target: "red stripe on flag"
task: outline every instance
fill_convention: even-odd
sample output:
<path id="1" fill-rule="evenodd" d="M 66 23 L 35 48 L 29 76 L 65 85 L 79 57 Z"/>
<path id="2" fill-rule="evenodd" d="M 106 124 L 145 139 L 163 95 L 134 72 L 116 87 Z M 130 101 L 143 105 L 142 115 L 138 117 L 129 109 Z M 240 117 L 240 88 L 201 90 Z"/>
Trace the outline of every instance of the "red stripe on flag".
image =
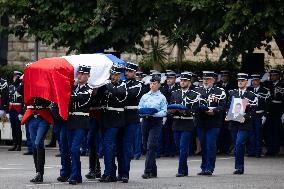
<path id="1" fill-rule="evenodd" d="M 38 97 L 57 103 L 59 108 L 59 112 L 62 118 L 66 120 L 68 117 L 68 109 L 70 98 L 71 92 L 71 88 L 74 84 L 74 69 L 72 65 L 64 58 L 55 57 L 53 58 L 45 58 L 31 64 L 25 68 L 23 82 L 24 80 L 24 100 L 25 104 L 29 105 L 33 105 L 33 98 Z"/>

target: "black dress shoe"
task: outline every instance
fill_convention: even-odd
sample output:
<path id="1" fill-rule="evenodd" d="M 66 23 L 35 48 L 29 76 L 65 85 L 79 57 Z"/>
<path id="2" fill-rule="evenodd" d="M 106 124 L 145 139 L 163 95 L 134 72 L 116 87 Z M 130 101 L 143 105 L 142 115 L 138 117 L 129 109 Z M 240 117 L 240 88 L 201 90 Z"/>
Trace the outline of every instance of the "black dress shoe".
<path id="1" fill-rule="evenodd" d="M 277 154 L 278 153 L 267 152 L 266 151 L 265 156 L 276 156 Z"/>
<path id="2" fill-rule="evenodd" d="M 18 146 L 13 146 L 13 147 L 8 149 L 8 151 L 16 151 L 17 147 Z"/>
<path id="3" fill-rule="evenodd" d="M 244 174 L 244 171 L 239 169 L 236 170 L 232 173 L 235 174 L 240 174 L 238 175 L 243 174 Z"/>
<path id="4" fill-rule="evenodd" d="M 184 174 L 178 173 L 177 172 L 176 177 L 183 177 L 188 176 L 188 174 Z"/>
<path id="5" fill-rule="evenodd" d="M 204 174 L 206 176 L 212 176 L 213 173 L 210 171 L 205 171 Z"/>
<path id="6" fill-rule="evenodd" d="M 121 177 L 121 181 L 124 183 L 128 183 L 128 179 L 129 181 L 128 177 Z"/>
<path id="7" fill-rule="evenodd" d="M 141 177 L 144 179 L 149 179 L 150 177 L 150 173 L 144 173 Z"/>
<path id="8" fill-rule="evenodd" d="M 96 179 L 96 173 L 93 171 L 89 171 L 89 173 L 88 173 L 84 176 L 88 179 Z"/>
<path id="9" fill-rule="evenodd" d="M 42 183 L 43 181 L 43 175 L 42 174 L 38 172 L 37 174 L 36 172 L 36 176 L 32 179 L 31 178 L 30 182 L 37 183 Z"/>
<path id="10" fill-rule="evenodd" d="M 149 173 L 144 173 L 142 176 L 143 180 L 144 179 L 157 178 L 157 174 Z"/>
<path id="11" fill-rule="evenodd" d="M 204 175 L 205 173 L 205 171 L 200 171 L 202 172 L 197 173 L 197 175 Z"/>
<path id="12" fill-rule="evenodd" d="M 96 178 L 101 178 L 101 171 L 100 170 L 96 170 L 95 173 Z"/>
<path id="13" fill-rule="evenodd" d="M 48 147 L 52 148 L 50 147 L 56 147 L 56 144 L 49 144 L 44 147 L 46 147 L 50 148 Z"/>
<path id="14" fill-rule="evenodd" d="M 33 152 L 26 152 L 24 153 L 22 154 L 24 155 L 33 155 Z"/>
<path id="15" fill-rule="evenodd" d="M 69 178 L 60 176 L 57 178 L 57 181 L 62 182 L 67 182 Z"/>
<path id="16" fill-rule="evenodd" d="M 75 180 L 68 180 L 69 184 L 73 185 L 77 185 L 78 182 Z"/>
<path id="17" fill-rule="evenodd" d="M 122 177 L 121 176 L 117 176 L 117 181 L 122 181 Z"/>
<path id="18" fill-rule="evenodd" d="M 17 151 L 21 151 L 21 146 L 16 146 L 18 147 L 14 150 Z"/>
<path id="19" fill-rule="evenodd" d="M 61 157 L 61 154 L 56 154 L 55 157 Z"/>
<path id="20" fill-rule="evenodd" d="M 113 182 L 117 182 L 117 178 L 115 177 L 114 177 L 103 175 L 99 180 L 99 182 L 106 182 L 104 183 Z"/>
<path id="21" fill-rule="evenodd" d="M 256 157 L 256 155 L 252 154 L 248 154 L 247 157 Z"/>

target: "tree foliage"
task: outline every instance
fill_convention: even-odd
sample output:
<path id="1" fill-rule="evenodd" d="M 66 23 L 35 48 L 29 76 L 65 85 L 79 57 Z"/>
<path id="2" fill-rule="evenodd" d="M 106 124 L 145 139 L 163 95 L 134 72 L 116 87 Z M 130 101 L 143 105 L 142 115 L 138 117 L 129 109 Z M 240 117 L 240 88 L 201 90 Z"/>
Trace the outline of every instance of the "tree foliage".
<path id="1" fill-rule="evenodd" d="M 34 36 L 48 44 L 52 44 L 56 47 L 68 47 L 70 51 L 75 50 L 79 52 L 87 53 L 102 51 L 105 49 L 113 48 L 115 51 L 122 52 L 126 51 L 131 52 L 140 53 L 143 47 L 142 38 L 148 34 L 155 36 L 161 34 L 167 37 L 171 46 L 177 46 L 179 61 L 181 63 L 184 52 L 192 42 L 198 37 L 201 39 L 195 53 L 198 53 L 202 47 L 206 47 L 212 50 L 220 46 L 221 42 L 226 44 L 222 54 L 221 59 L 234 60 L 241 54 L 247 52 L 252 52 L 254 48 L 265 47 L 266 51 L 271 54 L 271 47 L 269 43 L 274 38 L 283 56 L 284 54 L 284 0 L 278 0 L 166 0 L 99 0 L 95 1 L 85 0 L 51 0 L 47 1 L 43 0 L 0 0 L 0 13 L 7 14 L 14 19 L 15 24 L 10 27 L 8 31 L 22 37 L 25 33 Z"/>

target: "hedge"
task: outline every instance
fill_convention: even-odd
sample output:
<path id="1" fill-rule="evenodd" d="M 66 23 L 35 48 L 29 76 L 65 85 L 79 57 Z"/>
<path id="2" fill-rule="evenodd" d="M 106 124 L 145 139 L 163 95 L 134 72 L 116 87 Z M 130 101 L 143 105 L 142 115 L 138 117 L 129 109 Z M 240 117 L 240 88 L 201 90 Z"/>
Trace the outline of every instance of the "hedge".
<path id="1" fill-rule="evenodd" d="M 226 62 L 222 62 L 206 60 L 207 61 L 199 61 L 201 62 L 193 61 L 185 61 L 183 62 L 179 65 L 175 62 L 164 63 L 162 66 L 163 70 L 172 70 L 178 73 L 185 71 L 190 71 L 196 73 L 200 73 L 205 70 L 210 71 L 214 71 L 218 72 L 222 70 L 228 70 L 234 73 L 238 72 L 240 69 L 240 64 L 241 63 L 237 62 L 233 64 L 230 64 Z M 142 62 L 139 64 L 141 71 L 142 71 L 149 74 L 149 73 L 153 66 L 152 65 L 154 64 L 147 62 Z"/>

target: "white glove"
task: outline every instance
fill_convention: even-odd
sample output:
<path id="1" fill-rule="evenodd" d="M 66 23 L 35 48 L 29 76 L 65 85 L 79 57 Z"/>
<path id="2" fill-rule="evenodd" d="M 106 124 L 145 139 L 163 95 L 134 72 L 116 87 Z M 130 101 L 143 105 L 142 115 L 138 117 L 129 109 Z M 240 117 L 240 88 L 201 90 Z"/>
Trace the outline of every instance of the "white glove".
<path id="1" fill-rule="evenodd" d="M 143 119 L 144 118 L 140 118 L 140 123 L 142 123 Z"/>
<path id="2" fill-rule="evenodd" d="M 9 114 L 7 112 L 6 116 L 9 120 Z"/>
<path id="3" fill-rule="evenodd" d="M 19 120 L 21 121 L 23 117 L 23 115 L 19 114 L 18 117 Z"/>
<path id="4" fill-rule="evenodd" d="M 5 112 L 3 111 L 5 110 L 0 110 L 0 118 L 2 118 Z"/>
<path id="5" fill-rule="evenodd" d="M 262 125 L 264 125 L 266 121 L 266 117 L 264 116 L 261 117 L 262 121 Z"/>
<path id="6" fill-rule="evenodd" d="M 162 122 L 162 123 L 164 126 L 167 120 L 167 117 L 163 117 Z"/>
<path id="7" fill-rule="evenodd" d="M 281 118 L 281 122 L 283 125 L 284 121 L 284 114 L 282 114 Z"/>

